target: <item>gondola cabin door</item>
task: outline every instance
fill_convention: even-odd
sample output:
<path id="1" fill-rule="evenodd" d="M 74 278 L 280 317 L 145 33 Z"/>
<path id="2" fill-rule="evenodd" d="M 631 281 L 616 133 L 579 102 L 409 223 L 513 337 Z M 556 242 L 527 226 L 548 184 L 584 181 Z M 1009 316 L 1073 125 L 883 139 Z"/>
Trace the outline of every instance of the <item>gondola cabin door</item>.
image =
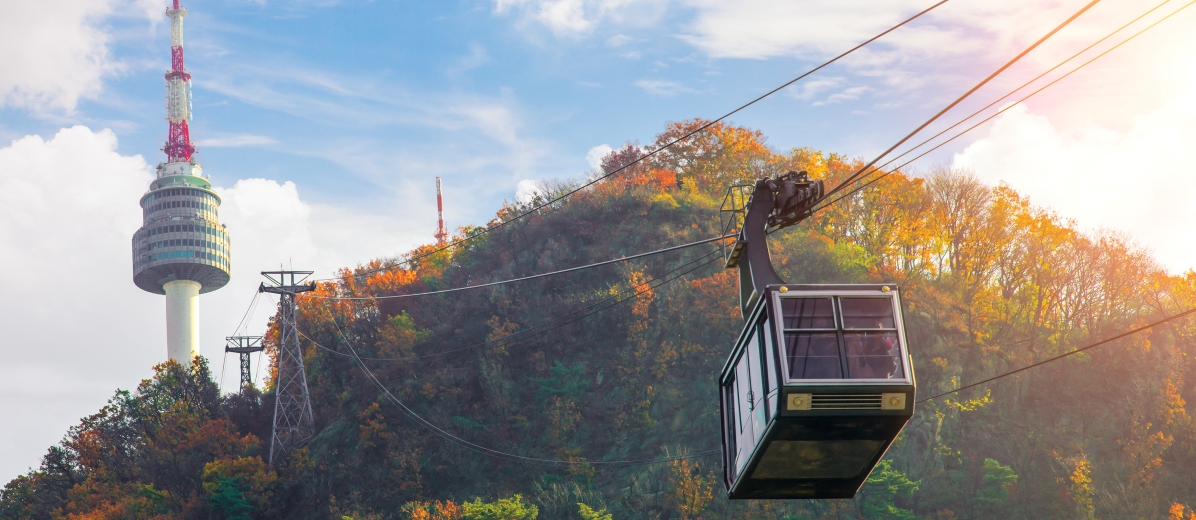
<path id="1" fill-rule="evenodd" d="M 913 413 L 915 384 L 896 285 L 889 284 L 871 285 L 769 285 L 757 301 L 722 372 L 720 382 L 724 458 L 724 481 L 731 499 L 820 498 L 852 498 Z"/>

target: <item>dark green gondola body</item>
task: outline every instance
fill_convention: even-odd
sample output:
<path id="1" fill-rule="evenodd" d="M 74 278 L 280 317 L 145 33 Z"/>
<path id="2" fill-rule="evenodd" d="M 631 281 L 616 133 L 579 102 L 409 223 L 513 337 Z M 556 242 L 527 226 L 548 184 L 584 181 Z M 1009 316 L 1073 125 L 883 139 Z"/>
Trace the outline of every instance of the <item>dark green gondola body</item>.
<path id="1" fill-rule="evenodd" d="M 867 285 L 768 285 L 755 303 L 744 328 L 720 376 L 724 481 L 730 499 L 852 499 L 913 413 L 915 380 L 905 335 L 897 286 L 890 284 Z"/>

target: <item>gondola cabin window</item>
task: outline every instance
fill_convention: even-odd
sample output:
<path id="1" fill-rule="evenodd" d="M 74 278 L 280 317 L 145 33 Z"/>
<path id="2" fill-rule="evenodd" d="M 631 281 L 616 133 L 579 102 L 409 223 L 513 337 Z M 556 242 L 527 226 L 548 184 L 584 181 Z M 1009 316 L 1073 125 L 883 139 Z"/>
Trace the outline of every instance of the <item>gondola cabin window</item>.
<path id="1" fill-rule="evenodd" d="M 819 380 L 852 379 L 888 380 L 905 378 L 894 300 L 888 297 L 862 297 L 829 296 L 825 297 L 780 297 L 787 374 L 789 380 Z"/>
<path id="2" fill-rule="evenodd" d="M 760 339 L 763 334 L 763 324 L 759 323 L 748 331 L 746 347 L 736 361 L 732 379 L 724 389 L 729 408 L 737 412 L 728 418 L 732 419 L 731 430 L 734 434 L 730 440 L 736 451 L 736 472 L 741 471 L 758 439 L 763 433 L 770 418 L 769 409 L 765 402 L 775 402 L 775 383 L 771 389 L 765 380 L 767 376 L 761 365 L 767 351 L 760 349 Z"/>

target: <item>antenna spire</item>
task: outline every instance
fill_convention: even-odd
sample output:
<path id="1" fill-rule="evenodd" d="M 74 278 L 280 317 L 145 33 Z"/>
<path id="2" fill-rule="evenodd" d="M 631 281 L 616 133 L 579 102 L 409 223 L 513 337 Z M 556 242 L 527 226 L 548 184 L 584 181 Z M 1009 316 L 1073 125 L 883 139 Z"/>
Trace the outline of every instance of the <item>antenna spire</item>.
<path id="1" fill-rule="evenodd" d="M 166 99 L 167 119 L 169 123 L 169 136 L 163 150 L 168 155 L 168 162 L 189 162 L 196 149 L 190 140 L 188 123 L 191 119 L 191 76 L 186 71 L 184 65 L 183 38 L 183 19 L 187 14 L 186 9 L 180 6 L 179 0 L 173 0 L 172 7 L 167 9 L 165 15 L 171 19 L 171 70 L 165 74 L 166 86 Z"/>
<path id="2" fill-rule="evenodd" d="M 438 210 L 438 227 L 434 237 L 436 238 L 438 245 L 444 245 L 447 243 L 448 233 L 445 225 L 443 213 L 442 184 L 441 179 L 438 175 L 436 179 L 437 206 Z"/>

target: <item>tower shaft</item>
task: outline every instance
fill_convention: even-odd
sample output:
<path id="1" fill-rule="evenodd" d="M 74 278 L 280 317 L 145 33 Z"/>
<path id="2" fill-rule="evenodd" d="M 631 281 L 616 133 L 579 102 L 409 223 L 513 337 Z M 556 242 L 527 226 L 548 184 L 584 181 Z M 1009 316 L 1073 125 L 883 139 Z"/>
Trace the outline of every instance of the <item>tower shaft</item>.
<path id="1" fill-rule="evenodd" d="M 315 284 L 302 285 L 302 280 L 313 273 L 309 271 L 276 271 L 262 273 L 272 285 L 261 284 L 259 291 L 280 294 L 280 332 L 276 365 L 277 369 L 275 411 L 269 462 L 273 464 L 308 441 L 314 434 L 314 422 L 306 380 L 302 349 L 299 342 L 296 318 L 296 297 L 298 293 L 314 290 Z"/>
<path id="2" fill-rule="evenodd" d="M 436 238 L 439 245 L 443 245 L 447 243 L 448 233 L 445 225 L 443 213 L 443 203 L 441 178 L 437 175 L 436 180 L 436 187 L 438 215 L 438 226 L 437 231 L 434 236 Z"/>
<path id="3" fill-rule="evenodd" d="M 198 296 L 202 284 L 191 280 L 174 280 L 163 285 L 166 295 L 167 333 L 167 348 L 169 358 L 187 366 L 193 357 L 199 355 L 199 319 Z"/>

